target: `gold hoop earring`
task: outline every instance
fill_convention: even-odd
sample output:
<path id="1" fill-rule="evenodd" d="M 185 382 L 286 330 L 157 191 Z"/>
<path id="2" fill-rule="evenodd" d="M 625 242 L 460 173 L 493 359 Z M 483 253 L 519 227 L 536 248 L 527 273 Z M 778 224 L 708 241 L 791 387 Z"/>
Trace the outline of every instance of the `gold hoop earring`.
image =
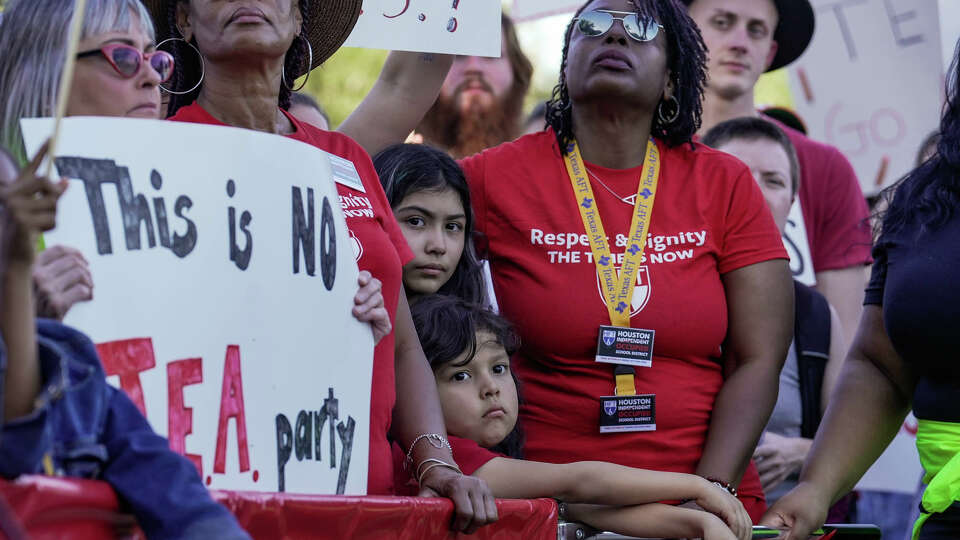
<path id="1" fill-rule="evenodd" d="M 676 121 L 680 113 L 680 102 L 675 96 L 671 96 L 668 98 L 660 102 L 657 109 L 657 115 L 659 120 L 662 125 L 668 125 Z M 669 107 L 672 110 L 667 114 L 664 113 L 664 104 L 671 102 L 673 104 Z"/>
<path id="2" fill-rule="evenodd" d="M 306 72 L 306 76 L 302 84 L 298 88 L 293 88 L 286 81 L 284 66 L 282 66 L 281 77 L 281 82 L 286 89 L 292 92 L 298 92 L 304 88 L 309 78 L 313 59 L 312 46 L 308 38 L 304 38 L 302 34 L 298 34 L 296 38 L 301 38 L 305 40 L 308 46 L 308 68 Z"/>
<path id="3" fill-rule="evenodd" d="M 160 84 L 161 89 L 170 94 L 177 95 L 183 95 L 191 93 L 201 85 L 203 81 L 205 73 L 205 67 L 202 55 L 196 47 L 186 40 L 182 38 L 169 38 L 157 44 L 156 49 L 159 50 L 161 46 L 170 41 L 181 41 L 191 48 L 195 51 L 200 61 L 201 73 L 199 81 L 192 87 L 188 90 L 184 91 L 175 91 L 167 88 Z"/>

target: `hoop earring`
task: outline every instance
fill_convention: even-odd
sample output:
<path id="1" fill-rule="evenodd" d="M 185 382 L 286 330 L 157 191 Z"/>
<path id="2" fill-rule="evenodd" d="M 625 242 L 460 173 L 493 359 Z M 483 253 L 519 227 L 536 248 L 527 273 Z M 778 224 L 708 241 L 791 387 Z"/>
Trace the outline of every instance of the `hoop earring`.
<path id="1" fill-rule="evenodd" d="M 285 70 L 282 65 L 281 78 L 282 85 L 288 90 L 292 92 L 297 92 L 303 89 L 309 79 L 313 58 L 312 47 L 308 39 L 304 38 L 302 34 L 298 34 L 296 38 L 301 38 L 305 40 L 308 46 L 308 53 L 309 57 L 308 62 L 308 67 L 304 81 L 298 88 L 292 88 L 287 82 L 285 76 Z"/>
<path id="2" fill-rule="evenodd" d="M 174 91 L 165 87 L 160 85 L 161 89 L 170 94 L 179 95 L 189 94 L 195 90 L 202 84 L 205 73 L 205 67 L 202 55 L 196 47 L 186 40 L 182 38 L 169 38 L 156 45 L 156 50 L 159 50 L 162 45 L 170 41 L 181 41 L 194 50 L 200 60 L 201 74 L 200 79 L 191 89 L 184 91 Z"/>
<path id="3" fill-rule="evenodd" d="M 680 113 L 680 102 L 675 96 L 671 96 L 666 100 L 659 103 L 657 110 L 657 116 L 662 125 L 668 125 L 676 121 Z M 668 102 L 674 103 L 669 107 L 673 111 L 668 115 L 664 113 L 664 103 Z"/>

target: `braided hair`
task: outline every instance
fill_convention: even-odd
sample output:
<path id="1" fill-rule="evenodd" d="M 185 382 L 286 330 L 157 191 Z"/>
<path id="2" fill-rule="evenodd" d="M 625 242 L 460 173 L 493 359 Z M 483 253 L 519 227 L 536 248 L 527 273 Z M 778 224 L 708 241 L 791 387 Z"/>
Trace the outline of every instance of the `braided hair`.
<path id="1" fill-rule="evenodd" d="M 638 17 L 650 17 L 662 25 L 667 43 L 667 66 L 674 89 L 674 96 L 680 104 L 677 119 L 667 124 L 663 123 L 658 115 L 654 115 L 651 134 L 672 147 L 690 141 L 701 125 L 703 91 L 706 84 L 706 47 L 697 27 L 678 0 L 634 0 Z M 546 122 L 555 132 L 561 152 L 566 153 L 566 148 L 574 139 L 572 112 L 572 103 L 569 95 L 565 73 L 570 42 L 576 21 L 572 19 L 565 32 L 559 80 L 546 107 Z M 577 10 L 574 19 L 588 6 L 589 0 Z"/>
<path id="2" fill-rule="evenodd" d="M 295 38 L 285 56 L 283 70 L 284 76 L 279 87 L 278 106 L 285 110 L 289 109 L 291 91 L 286 84 L 294 85 L 294 81 L 287 78 L 287 74 L 303 72 L 309 58 L 308 45 L 306 37 L 310 23 L 308 19 L 311 0 L 296 0 L 302 17 L 301 30 L 301 37 Z M 202 60 L 194 49 L 182 41 L 172 41 L 172 53 L 176 59 L 174 73 L 167 85 L 178 91 L 190 88 L 200 79 L 202 71 Z M 158 29 L 158 42 L 170 38 L 182 38 L 177 26 L 177 6 L 182 3 L 187 5 L 190 0 L 173 0 L 167 3 L 167 10 L 165 14 L 165 27 Z M 202 88 L 202 84 L 190 93 L 179 95 L 171 93 L 167 113 L 168 117 L 174 115 L 180 108 L 191 104 L 196 101 Z M 198 47 L 195 36 L 189 44 Z"/>

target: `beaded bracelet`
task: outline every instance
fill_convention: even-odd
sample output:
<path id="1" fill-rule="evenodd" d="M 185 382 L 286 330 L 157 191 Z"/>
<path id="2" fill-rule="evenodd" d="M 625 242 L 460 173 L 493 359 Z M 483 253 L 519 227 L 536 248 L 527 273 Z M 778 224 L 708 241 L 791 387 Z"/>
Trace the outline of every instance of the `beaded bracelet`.
<path id="1" fill-rule="evenodd" d="M 460 468 L 456 465 L 434 458 L 427 458 L 418 465 L 416 471 L 417 483 L 422 484 L 422 479 L 431 468 L 442 467 L 450 468 L 462 475 L 463 474 Z M 421 473 L 421 469 L 426 463 L 430 463 Z"/>
<path id="2" fill-rule="evenodd" d="M 437 449 L 447 448 L 452 453 L 452 449 L 448 441 L 443 435 L 436 433 L 428 433 L 426 434 L 422 434 L 415 438 L 408 450 L 404 464 L 404 468 L 408 468 L 413 462 L 413 451 L 417 444 L 422 440 L 426 440 L 432 446 Z"/>

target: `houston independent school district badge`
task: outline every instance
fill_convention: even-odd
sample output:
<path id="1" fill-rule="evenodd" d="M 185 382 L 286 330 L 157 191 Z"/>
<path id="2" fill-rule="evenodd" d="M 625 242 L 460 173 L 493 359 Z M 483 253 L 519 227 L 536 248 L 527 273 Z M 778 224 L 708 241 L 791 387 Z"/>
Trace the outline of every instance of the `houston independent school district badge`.
<path id="1" fill-rule="evenodd" d="M 608 396 L 600 398 L 601 410 L 599 422 L 600 433 L 636 432 L 641 431 L 656 431 L 655 412 L 655 395 L 651 394 L 635 395 Z"/>
<path id="2" fill-rule="evenodd" d="M 655 330 L 649 329 L 606 326 L 601 326 L 595 361 L 605 363 L 609 363 L 639 367 L 652 367 Z"/>

